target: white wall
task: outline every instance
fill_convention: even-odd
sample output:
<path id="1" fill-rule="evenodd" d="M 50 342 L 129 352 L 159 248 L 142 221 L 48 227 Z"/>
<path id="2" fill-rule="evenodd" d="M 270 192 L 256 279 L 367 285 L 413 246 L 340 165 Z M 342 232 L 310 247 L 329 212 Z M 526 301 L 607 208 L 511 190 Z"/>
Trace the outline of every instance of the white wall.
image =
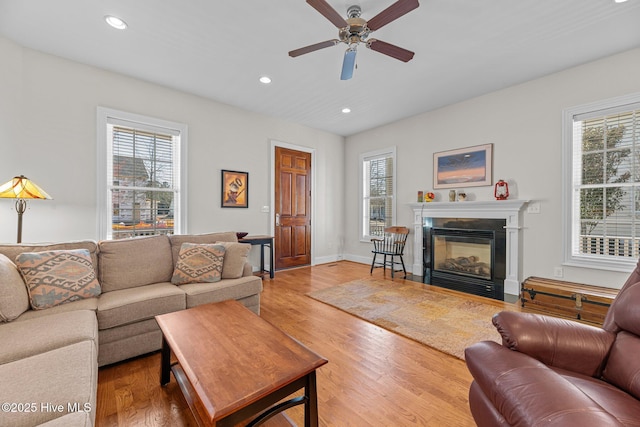
<path id="1" fill-rule="evenodd" d="M 343 174 L 344 138 L 339 136 L 243 110 L 192 95 L 24 48 L 0 37 L 0 95 L 0 185 L 16 175 L 24 174 L 45 189 L 55 199 L 50 201 L 31 201 L 24 217 L 23 242 L 38 242 L 77 239 L 97 239 L 96 210 L 96 106 L 102 106 L 188 124 L 188 233 L 232 230 L 260 234 L 268 234 L 271 214 L 261 213 L 261 208 L 270 204 L 270 139 L 315 149 L 317 170 L 313 171 L 316 175 L 313 258 L 337 259 L 343 228 L 344 178 Z M 220 173 L 221 169 L 249 171 L 249 209 L 220 209 Z M 11 201 L 0 199 L 0 242 L 15 242 L 17 216 Z"/>
<path id="2" fill-rule="evenodd" d="M 640 50 L 636 49 L 555 74 L 394 123 L 344 139 L 331 134 L 240 109 L 24 48 L 0 37 L 0 151 L 0 184 L 21 173 L 31 178 L 55 198 L 51 201 L 31 201 L 24 219 L 23 241 L 30 242 L 76 239 L 96 239 L 96 109 L 98 105 L 185 123 L 189 126 L 188 180 L 189 232 L 243 230 L 255 234 L 269 233 L 270 215 L 260 212 L 261 207 L 270 203 L 269 158 L 271 139 L 316 149 L 314 259 L 325 261 L 341 257 L 368 262 L 371 246 L 358 240 L 358 154 L 394 145 L 398 147 L 398 224 L 411 224 L 412 218 L 407 203 L 415 201 L 417 191 L 432 189 L 432 157 L 434 152 L 487 143 L 494 143 L 494 179 L 508 179 L 512 197 L 541 201 L 541 214 L 525 214 L 523 237 L 523 278 L 532 275 L 551 277 L 562 261 L 561 196 L 561 114 L 563 108 L 640 91 Z M 250 208 L 246 209 L 220 209 L 220 168 L 250 172 Z M 565 280 L 619 288 L 628 274 L 564 267 Z M 0 242 L 15 242 L 16 216 L 11 200 L 0 200 Z M 466 188 L 471 199 L 491 200 L 492 187 Z M 410 246 L 406 260 L 414 257 Z M 440 197 L 446 197 L 446 191 L 438 191 Z"/>
<path id="3" fill-rule="evenodd" d="M 357 195 L 358 154 L 396 144 L 398 167 L 398 225 L 413 225 L 413 220 L 407 203 L 416 201 L 418 190 L 428 191 L 432 189 L 433 153 L 446 150 L 488 143 L 494 143 L 494 180 L 503 179 L 509 181 L 511 198 L 539 201 L 541 205 L 541 214 L 525 214 L 523 237 L 523 279 L 529 276 L 553 277 L 553 269 L 562 264 L 562 219 L 561 204 L 562 164 L 561 160 L 562 110 L 568 107 L 640 91 L 640 49 L 635 49 L 532 81 L 348 137 L 345 152 L 347 195 Z M 358 198 L 347 196 L 345 204 L 345 228 L 348 232 L 346 239 L 345 258 L 357 260 L 370 259 L 370 244 L 358 242 Z M 611 272 L 592 269 L 582 269 L 564 266 L 564 280 L 617 288 L 626 280 L 628 273 Z M 492 200 L 493 187 L 474 187 L 465 189 L 471 200 Z M 436 191 L 441 200 L 447 200 L 447 191 Z M 413 248 L 409 248 L 405 259 L 413 260 Z"/>

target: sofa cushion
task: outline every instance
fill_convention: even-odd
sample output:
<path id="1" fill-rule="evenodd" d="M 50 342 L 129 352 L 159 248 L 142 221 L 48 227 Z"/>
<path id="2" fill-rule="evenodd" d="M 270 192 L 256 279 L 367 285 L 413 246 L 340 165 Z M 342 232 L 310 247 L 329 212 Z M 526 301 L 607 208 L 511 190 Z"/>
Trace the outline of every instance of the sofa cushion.
<path id="1" fill-rule="evenodd" d="M 96 276 L 89 251 L 85 249 L 77 249 L 75 250 L 65 250 L 38 252 L 27 252 L 19 254 L 16 258 L 16 263 L 25 281 L 29 292 L 31 307 L 37 310 L 48 308 L 81 299 L 96 297 L 102 292 Z"/>
<path id="2" fill-rule="evenodd" d="M 89 240 L 84 240 L 80 241 L 73 241 L 60 243 L 40 244 L 0 244 L 0 253 L 4 254 L 10 259 L 15 262 L 16 257 L 21 253 L 26 252 L 40 252 L 58 250 L 67 250 L 84 249 L 88 250 L 91 255 L 92 262 L 97 272 L 98 268 L 98 245 L 95 241 Z"/>
<path id="3" fill-rule="evenodd" d="M 177 235 L 173 235 L 169 236 L 171 244 L 172 257 L 174 267 L 177 262 L 182 244 L 185 243 L 212 244 L 218 242 L 237 242 L 237 236 L 235 232 L 220 232 L 216 233 L 197 234 Z"/>
<path id="4" fill-rule="evenodd" d="M 217 302 L 233 299 L 237 300 L 254 295 L 259 294 L 262 290 L 262 280 L 256 276 L 248 276 L 235 279 L 226 279 L 216 283 L 198 283 L 181 285 L 178 287 L 186 293 L 186 302 L 187 308 L 189 308 L 208 303 Z"/>
<path id="5" fill-rule="evenodd" d="M 615 322 L 620 330 L 610 352 L 606 367 L 603 372 L 603 378 L 631 394 L 640 400 L 640 357 L 637 356 L 640 352 L 640 306 L 637 302 L 640 298 L 640 282 L 628 287 L 617 299 L 615 309 Z"/>
<path id="6" fill-rule="evenodd" d="M 607 381 L 633 395 L 636 399 L 640 399 L 640 356 L 640 337 L 626 331 L 622 331 L 617 334 L 616 339 L 612 347 L 607 364 L 603 372 L 603 378 Z"/>
<path id="7" fill-rule="evenodd" d="M 0 327 L 0 351 L 0 365 L 82 341 L 91 340 L 97 344 L 98 340 L 97 318 L 94 312 L 87 310 L 78 310 L 72 312 L 58 313 L 22 321 L 11 322 Z M 4 345 L 9 342 L 12 345 Z"/>
<path id="8" fill-rule="evenodd" d="M 169 238 L 163 234 L 158 236 L 140 237 L 129 239 L 106 241 L 99 241 L 99 270 L 98 277 L 104 292 L 108 292 L 163 282 L 170 282 L 173 272 L 173 265 Z"/>
<path id="9" fill-rule="evenodd" d="M 93 341 L 83 341 L 12 362 L 0 365 L 0 402 L 35 403 L 35 412 L 3 412 L 0 418 L 0 424 L 15 427 L 22 427 L 38 425 L 65 415 L 77 408 L 88 409 L 95 415 L 97 382 L 97 350 Z M 62 411 L 50 409 L 61 405 Z M 27 372 L 28 380 L 24 379 Z M 78 403 L 79 407 L 73 404 Z"/>
<path id="10" fill-rule="evenodd" d="M 627 288 L 624 293 L 620 294 L 616 299 L 615 312 L 615 321 L 620 330 L 628 331 L 640 337 L 640 304 L 637 303 L 640 301 L 640 283 L 636 283 Z"/>
<path id="11" fill-rule="evenodd" d="M 26 287 L 17 267 L 9 258 L 0 253 L 0 322 L 7 322 L 13 320 L 29 309 L 29 299 Z"/>
<path id="12" fill-rule="evenodd" d="M 226 250 L 223 263 L 222 276 L 223 279 L 235 279 L 243 276 L 244 268 L 247 263 L 248 256 L 251 249 L 251 245 L 246 243 L 226 242 L 218 242 L 217 244 L 224 246 Z"/>
<path id="13" fill-rule="evenodd" d="M 17 322 L 59 313 L 70 312 L 81 310 L 89 310 L 94 312 L 94 317 L 98 304 L 98 296 L 93 298 L 83 299 L 52 307 L 45 310 L 28 310 L 15 320 Z"/>
<path id="14" fill-rule="evenodd" d="M 624 425 L 637 425 L 640 420 L 640 401 L 616 386 L 601 380 L 592 377 L 561 369 L 553 369 L 560 375 L 580 390 L 580 392 L 587 396 Z"/>
<path id="15" fill-rule="evenodd" d="M 180 310 L 186 308 L 185 295 L 179 287 L 167 282 L 153 284 L 103 293 L 99 299 L 97 316 L 100 330 L 111 328 L 153 318 L 157 315 Z"/>
<path id="16" fill-rule="evenodd" d="M 225 258 L 225 247 L 217 244 L 204 244 L 184 243 L 181 248 L 171 281 L 174 284 L 200 283 L 205 282 L 211 283 L 220 281 L 223 273 L 223 262 Z"/>

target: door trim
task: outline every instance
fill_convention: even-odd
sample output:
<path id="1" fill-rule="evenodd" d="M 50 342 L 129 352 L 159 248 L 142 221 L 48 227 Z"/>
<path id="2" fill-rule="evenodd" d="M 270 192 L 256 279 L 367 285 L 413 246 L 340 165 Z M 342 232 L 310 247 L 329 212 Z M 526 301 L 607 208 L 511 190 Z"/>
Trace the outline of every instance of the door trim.
<path id="1" fill-rule="evenodd" d="M 275 236 L 275 220 L 274 216 L 275 202 L 275 149 L 278 147 L 309 153 L 311 154 L 311 235 L 311 249 L 310 266 L 316 265 L 315 257 L 316 233 L 316 169 L 316 149 L 297 145 L 271 139 L 270 142 L 270 201 L 269 224 L 270 235 Z"/>

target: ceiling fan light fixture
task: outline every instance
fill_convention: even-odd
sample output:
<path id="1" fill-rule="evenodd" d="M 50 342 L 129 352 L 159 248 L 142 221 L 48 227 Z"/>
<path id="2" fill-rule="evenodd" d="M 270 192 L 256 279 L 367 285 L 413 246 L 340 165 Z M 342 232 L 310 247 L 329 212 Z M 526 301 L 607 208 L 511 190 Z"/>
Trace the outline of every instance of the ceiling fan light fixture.
<path id="1" fill-rule="evenodd" d="M 355 67 L 355 64 L 357 51 L 355 47 L 349 47 L 346 51 L 344 56 L 341 74 L 341 80 L 348 80 L 352 78 Z"/>
<path id="2" fill-rule="evenodd" d="M 259 81 L 263 84 L 269 84 L 273 81 L 272 80 L 270 77 L 266 76 L 261 76 L 259 79 Z"/>
<path id="3" fill-rule="evenodd" d="M 119 30 L 123 30 L 127 28 L 128 26 L 124 20 L 115 16 L 110 15 L 106 15 L 104 18 L 108 25 L 109 25 L 114 28 Z"/>

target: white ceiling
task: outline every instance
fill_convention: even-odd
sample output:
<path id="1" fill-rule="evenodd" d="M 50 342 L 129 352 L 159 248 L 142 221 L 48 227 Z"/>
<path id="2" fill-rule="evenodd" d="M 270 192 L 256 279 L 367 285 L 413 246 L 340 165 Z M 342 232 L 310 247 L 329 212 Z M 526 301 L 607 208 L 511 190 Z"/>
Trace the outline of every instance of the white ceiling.
<path id="1" fill-rule="evenodd" d="M 371 36 L 416 52 L 414 60 L 404 63 L 360 46 L 353 80 L 341 81 L 339 75 L 346 46 L 342 44 L 295 58 L 287 56 L 290 50 L 337 37 L 337 29 L 303 0 L 0 0 L 0 34 L 24 46 L 209 98 L 221 102 L 345 136 L 545 75 L 599 58 L 640 46 L 640 0 L 617 4 L 610 0 L 421 0 L 419 8 L 375 32 Z M 344 17 L 350 4 L 360 4 L 363 19 L 370 19 L 395 0 L 327 0 Z M 130 27 L 124 31 L 116 31 L 105 24 L 104 15 L 120 16 Z M 265 86 L 257 81 L 261 75 L 271 76 L 273 83 Z M 353 109 L 349 115 L 340 113 L 345 105 Z"/>

